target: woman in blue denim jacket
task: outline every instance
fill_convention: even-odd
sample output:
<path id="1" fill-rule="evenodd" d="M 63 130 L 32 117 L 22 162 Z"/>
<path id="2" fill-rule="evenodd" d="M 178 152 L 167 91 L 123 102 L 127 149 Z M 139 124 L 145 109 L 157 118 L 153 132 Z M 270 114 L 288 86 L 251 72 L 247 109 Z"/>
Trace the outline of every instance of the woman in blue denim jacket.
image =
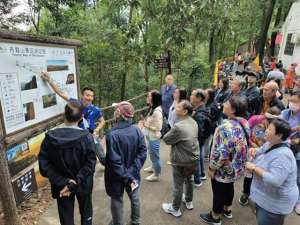
<path id="1" fill-rule="evenodd" d="M 256 154 L 254 158 L 253 163 L 249 162 L 246 163 L 246 169 L 251 172 L 253 172 L 253 181 L 252 181 L 250 198 L 256 205 L 256 216 L 258 225 L 283 225 L 284 223 L 285 216 L 291 213 L 296 202 L 299 193 L 296 181 L 297 177 L 297 167 L 295 158 L 286 141 L 292 131 L 289 125 L 285 120 L 276 118 L 278 119 L 272 119 L 266 131 L 266 136 L 265 138 L 267 142 Z"/>

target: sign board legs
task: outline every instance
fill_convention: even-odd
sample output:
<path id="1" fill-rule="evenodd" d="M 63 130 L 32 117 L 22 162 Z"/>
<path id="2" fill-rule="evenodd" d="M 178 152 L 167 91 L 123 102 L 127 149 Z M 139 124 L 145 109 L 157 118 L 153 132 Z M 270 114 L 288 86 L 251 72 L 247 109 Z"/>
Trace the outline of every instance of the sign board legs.
<path id="1" fill-rule="evenodd" d="M 160 89 L 162 87 L 163 83 L 163 70 L 161 67 L 160 72 Z"/>
<path id="2" fill-rule="evenodd" d="M 2 133 L 1 124 L 0 126 L 0 178 L 1 176 L 0 185 L 0 195 L 3 209 L 5 218 L 5 224 L 8 225 L 20 225 L 20 223 L 18 219 L 17 210 L 15 199 L 12 186 L 9 172 L 8 168 L 8 164 L 6 158 L 6 153 L 4 147 L 4 141 Z"/>

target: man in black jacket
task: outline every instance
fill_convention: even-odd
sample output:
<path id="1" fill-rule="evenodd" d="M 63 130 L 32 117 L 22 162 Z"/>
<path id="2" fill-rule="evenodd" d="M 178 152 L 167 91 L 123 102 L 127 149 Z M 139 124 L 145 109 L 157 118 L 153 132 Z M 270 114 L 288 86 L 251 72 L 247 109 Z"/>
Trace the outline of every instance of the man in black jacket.
<path id="1" fill-rule="evenodd" d="M 51 184 L 52 197 L 58 200 L 57 201 L 59 216 L 61 225 L 74 225 L 74 205 L 75 195 L 78 201 L 81 218 L 81 225 L 92 225 L 92 214 L 93 216 L 92 202 L 93 176 L 95 169 L 96 160 L 94 139 L 89 132 L 78 127 L 78 123 L 82 119 L 83 113 L 83 106 L 81 102 L 77 100 L 71 100 L 65 107 L 65 119 L 63 127 L 52 130 L 48 132 L 41 146 L 41 150 L 39 156 L 39 166 L 41 175 L 48 178 Z"/>
<path id="2" fill-rule="evenodd" d="M 206 96 L 206 92 L 201 89 L 197 89 L 192 92 L 190 99 L 192 106 L 193 104 L 194 110 L 192 116 L 195 121 L 197 122 L 198 126 L 198 140 L 200 148 L 200 152 L 199 163 L 197 170 L 194 175 L 194 182 L 196 187 L 200 187 L 202 184 L 202 180 L 206 180 L 206 178 L 204 170 L 204 150 L 203 148 L 205 140 L 210 136 L 211 132 L 211 128 L 212 122 L 210 118 L 210 110 L 205 105 Z"/>
<path id="3" fill-rule="evenodd" d="M 247 75 L 247 80 L 248 86 L 246 90 L 245 91 L 245 95 L 247 99 L 248 104 L 248 108 L 249 116 L 254 115 L 256 100 L 260 95 L 260 92 L 257 86 L 257 75 L 253 72 L 249 72 Z"/>
<path id="4" fill-rule="evenodd" d="M 263 90 L 263 95 L 259 96 L 255 101 L 255 106 L 253 111 L 253 115 L 257 115 L 264 114 L 268 111 L 268 109 L 272 107 L 276 107 L 280 109 L 280 110 L 284 110 L 286 108 L 285 107 L 282 101 L 279 100 L 276 96 L 277 92 L 279 89 L 278 84 L 274 81 L 270 81 L 264 85 Z"/>

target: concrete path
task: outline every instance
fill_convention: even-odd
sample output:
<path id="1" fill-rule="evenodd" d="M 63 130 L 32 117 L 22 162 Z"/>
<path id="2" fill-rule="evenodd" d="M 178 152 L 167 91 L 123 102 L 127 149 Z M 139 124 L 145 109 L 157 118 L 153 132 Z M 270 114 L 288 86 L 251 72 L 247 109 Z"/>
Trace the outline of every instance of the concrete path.
<path id="1" fill-rule="evenodd" d="M 199 214 L 203 212 L 207 212 L 211 209 L 212 203 L 212 193 L 210 183 L 209 181 L 205 181 L 203 186 L 194 190 L 194 203 L 195 209 L 192 211 L 188 211 L 182 206 L 183 217 L 179 218 L 175 218 L 164 213 L 161 208 L 161 203 L 172 201 L 172 183 L 171 166 L 167 165 L 170 148 L 163 144 L 161 146 L 162 170 L 162 178 L 160 182 L 156 183 L 149 183 L 143 180 L 141 186 L 141 195 L 142 225 L 165 225 L 169 224 L 178 225 L 203 225 L 199 218 Z M 94 214 L 93 225 L 108 225 L 111 219 L 110 208 L 110 198 L 105 194 L 103 174 L 98 168 L 95 177 L 94 190 L 93 194 Z M 235 197 L 233 205 L 233 219 L 223 219 L 223 225 L 256 225 L 255 217 L 250 208 L 248 207 L 243 207 L 238 204 L 238 197 L 240 196 L 242 184 L 242 180 L 235 184 Z M 48 203 L 52 205 L 39 219 L 39 225 L 58 225 L 59 223 L 56 202 L 54 201 Z M 293 213 L 286 220 L 285 225 L 300 225 L 300 217 Z M 124 218 L 124 222 L 129 222 L 130 216 L 130 208 L 127 196 L 124 196 L 125 201 Z M 80 225 L 79 213 L 76 206 L 75 216 L 76 214 L 76 225 Z M 144 179 L 148 174 L 142 173 Z M 147 160 L 146 167 L 150 164 Z"/>

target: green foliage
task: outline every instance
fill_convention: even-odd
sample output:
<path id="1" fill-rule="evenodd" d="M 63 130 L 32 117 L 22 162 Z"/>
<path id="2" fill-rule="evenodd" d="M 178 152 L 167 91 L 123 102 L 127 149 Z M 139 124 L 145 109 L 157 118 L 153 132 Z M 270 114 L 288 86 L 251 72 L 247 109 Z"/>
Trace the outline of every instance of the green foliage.
<path id="1" fill-rule="evenodd" d="M 127 99 L 140 94 L 151 88 L 159 88 L 161 76 L 167 74 L 166 70 L 162 71 L 155 69 L 153 62 L 160 54 L 170 50 L 172 55 L 172 66 L 177 84 L 186 88 L 209 87 L 213 81 L 210 72 L 211 64 L 216 59 L 233 55 L 240 43 L 257 39 L 265 16 L 265 8 L 269 1 L 249 0 L 162 0 L 61 0 L 30 0 L 32 11 L 36 16 L 31 19 L 33 25 L 29 32 L 38 33 L 44 35 L 56 35 L 68 38 L 80 39 L 84 45 L 79 50 L 80 76 L 81 86 L 92 86 L 97 92 L 97 104 L 105 106 L 119 100 L 123 96 Z M 283 11 L 282 15 L 285 15 L 292 0 L 279 0 L 275 9 L 282 7 Z M 123 94 L 122 88 L 126 88 Z"/>
<path id="2" fill-rule="evenodd" d="M 19 2 L 16 0 L 1 0 L 0 3 L 0 28 L 9 28 L 14 26 L 19 23 L 23 20 L 23 22 L 25 18 L 23 13 L 16 13 L 14 12 L 15 8 L 19 5 Z"/>

